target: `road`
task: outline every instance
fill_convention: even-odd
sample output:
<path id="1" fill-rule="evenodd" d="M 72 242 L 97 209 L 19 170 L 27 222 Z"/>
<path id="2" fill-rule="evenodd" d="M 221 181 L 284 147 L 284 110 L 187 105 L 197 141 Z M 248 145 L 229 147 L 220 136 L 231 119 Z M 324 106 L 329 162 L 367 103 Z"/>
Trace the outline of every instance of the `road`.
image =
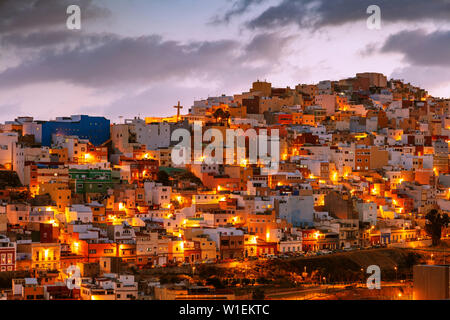
<path id="1" fill-rule="evenodd" d="M 328 297 L 333 294 L 340 292 L 352 290 L 359 288 L 366 288 L 363 284 L 359 283 L 355 283 L 351 284 L 326 284 L 317 286 L 312 288 L 304 289 L 287 289 L 274 292 L 270 292 L 266 293 L 266 299 L 283 300 L 304 300 L 319 299 Z M 410 283 L 406 283 L 397 281 L 395 282 L 383 282 L 381 285 L 382 288 L 395 287 L 403 288 L 404 287 L 410 286 Z M 347 289 L 348 286 L 355 286 L 351 289 Z"/>

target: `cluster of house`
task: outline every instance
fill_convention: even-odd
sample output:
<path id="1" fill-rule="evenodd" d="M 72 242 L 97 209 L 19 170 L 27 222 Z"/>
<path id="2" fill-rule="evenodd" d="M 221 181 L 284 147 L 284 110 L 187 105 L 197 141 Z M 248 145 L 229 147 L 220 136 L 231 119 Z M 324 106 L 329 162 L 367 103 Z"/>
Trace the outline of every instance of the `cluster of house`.
<path id="1" fill-rule="evenodd" d="M 115 125 L 103 117 L 75 116 L 48 121 L 37 121 L 30 117 L 21 117 L 0 126 L 0 272 L 22 271 L 30 273 L 30 278 L 13 278 L 12 289 L 4 296 L 10 299 L 138 299 L 138 286 L 133 276 L 122 272 L 124 265 L 139 268 L 162 267 L 179 264 L 212 263 L 226 260 L 379 246 L 408 245 L 427 240 L 425 216 L 432 208 L 448 212 L 450 208 L 449 146 L 450 140 L 450 99 L 433 98 L 424 90 L 377 73 L 362 73 L 353 78 L 285 88 L 273 88 L 269 82 L 256 81 L 248 92 L 232 96 L 221 96 L 195 102 L 186 115 L 180 115 L 180 104 L 177 116 L 165 118 L 154 117 L 130 119 Z M 265 163 L 249 163 L 249 142 L 243 159 L 236 159 L 234 164 L 211 163 L 204 158 L 184 164 L 174 163 L 172 153 L 178 142 L 171 139 L 176 129 L 192 131 L 195 124 L 201 124 L 203 132 L 213 128 L 225 134 L 228 129 L 279 130 L 279 162 L 277 171 L 264 170 Z M 82 281 L 74 290 L 69 287 L 75 269 Z"/>

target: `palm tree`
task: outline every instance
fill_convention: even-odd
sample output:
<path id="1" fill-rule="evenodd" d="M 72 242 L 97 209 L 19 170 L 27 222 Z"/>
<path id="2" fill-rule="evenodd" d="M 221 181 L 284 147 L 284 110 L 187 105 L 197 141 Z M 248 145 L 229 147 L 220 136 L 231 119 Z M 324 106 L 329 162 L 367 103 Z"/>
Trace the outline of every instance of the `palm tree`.
<path id="1" fill-rule="evenodd" d="M 433 208 L 425 217 L 427 221 L 425 227 L 426 232 L 432 237 L 432 245 L 435 246 L 439 245 L 442 233 L 442 228 L 447 227 L 450 222 L 449 217 L 447 213 L 439 213 L 439 211 Z"/>
<path id="2" fill-rule="evenodd" d="M 225 114 L 223 110 L 224 109 L 218 108 L 213 114 L 213 116 L 216 120 L 216 122 L 219 121 L 221 121 Z"/>

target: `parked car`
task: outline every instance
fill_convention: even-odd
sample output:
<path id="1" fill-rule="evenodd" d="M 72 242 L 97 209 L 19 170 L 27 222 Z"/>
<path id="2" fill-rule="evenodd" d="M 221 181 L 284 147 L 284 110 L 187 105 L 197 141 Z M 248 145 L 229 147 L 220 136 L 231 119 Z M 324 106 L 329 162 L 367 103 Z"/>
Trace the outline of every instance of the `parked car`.
<path id="1" fill-rule="evenodd" d="M 209 260 L 204 261 L 204 263 L 209 264 L 217 263 L 216 262 L 216 261 L 211 259 L 207 259 Z"/>

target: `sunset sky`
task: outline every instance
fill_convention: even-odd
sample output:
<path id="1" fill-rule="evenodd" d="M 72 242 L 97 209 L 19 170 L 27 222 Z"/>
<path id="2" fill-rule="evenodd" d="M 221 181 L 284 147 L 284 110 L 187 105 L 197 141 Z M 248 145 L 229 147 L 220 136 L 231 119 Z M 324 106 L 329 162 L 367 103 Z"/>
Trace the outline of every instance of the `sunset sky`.
<path id="1" fill-rule="evenodd" d="M 247 90 L 255 79 L 266 80 L 279 87 L 352 77 L 358 72 L 381 72 L 387 75 L 426 88 L 433 96 L 450 97 L 450 1 L 438 0 L 202 0 L 0 0 L 0 123 L 27 114 L 41 121 L 74 114 L 104 115 L 114 121 L 122 117 L 171 115 L 178 100 L 185 106 L 185 113 L 195 100 L 222 94 L 230 95 Z M 66 29 L 66 7 L 77 3 L 82 9 L 82 30 Z M 368 5 L 380 5 L 382 21 L 380 30 L 369 30 L 366 25 Z"/>

